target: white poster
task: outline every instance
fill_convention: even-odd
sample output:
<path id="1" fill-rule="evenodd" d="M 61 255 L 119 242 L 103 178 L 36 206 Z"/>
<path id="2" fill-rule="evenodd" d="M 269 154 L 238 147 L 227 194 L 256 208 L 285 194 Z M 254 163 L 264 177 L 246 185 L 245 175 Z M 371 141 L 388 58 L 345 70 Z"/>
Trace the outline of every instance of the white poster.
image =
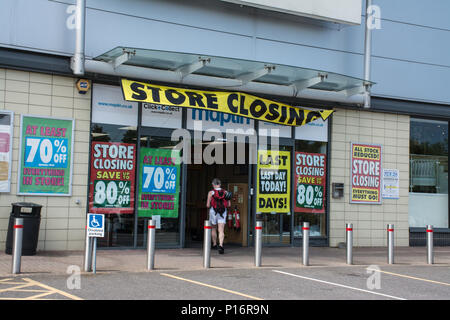
<path id="1" fill-rule="evenodd" d="M 11 176 L 11 162 L 12 148 L 13 126 L 13 112 L 7 111 L 0 111 L 0 192 L 10 192 Z"/>
<path id="2" fill-rule="evenodd" d="M 300 140 L 319 141 L 324 142 L 328 142 L 328 120 L 325 121 L 321 119 L 316 119 L 316 120 L 306 124 L 302 126 L 295 127 L 295 139 Z M 314 110 L 316 109 L 303 108 L 309 110 Z"/>
<path id="3" fill-rule="evenodd" d="M 399 199 L 399 170 L 395 169 L 383 169 L 382 190 L 382 197 L 385 199 Z"/>
<path id="4" fill-rule="evenodd" d="M 282 137 L 291 138 L 292 134 L 292 127 L 263 121 L 259 121 L 258 123 L 258 127 L 259 135 L 265 135 L 272 136 L 277 133 L 279 137 Z"/>
<path id="5" fill-rule="evenodd" d="M 142 120 L 141 122 L 142 126 L 150 127 L 167 128 L 181 128 L 182 124 L 182 108 L 180 107 L 148 103 L 142 103 Z"/>
<path id="6" fill-rule="evenodd" d="M 93 84 L 92 109 L 92 123 L 100 123 L 121 125 L 128 126 L 137 126 L 138 114 L 138 102 L 133 102 L 125 101 L 122 92 L 121 87 L 101 84 Z"/>

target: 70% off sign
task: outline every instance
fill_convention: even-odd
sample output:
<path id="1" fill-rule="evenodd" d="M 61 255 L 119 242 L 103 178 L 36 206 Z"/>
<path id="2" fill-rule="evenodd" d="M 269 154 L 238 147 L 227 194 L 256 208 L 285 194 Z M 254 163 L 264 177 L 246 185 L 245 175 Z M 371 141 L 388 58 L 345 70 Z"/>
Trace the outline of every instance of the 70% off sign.
<path id="1" fill-rule="evenodd" d="M 68 158 L 67 147 L 67 139 L 47 138 L 26 138 L 26 147 L 25 154 L 26 162 L 27 166 L 40 167 L 67 167 Z"/>
<path id="2" fill-rule="evenodd" d="M 170 193 L 176 193 L 177 167 L 149 166 L 143 166 L 143 182 L 142 191 L 145 192 Z"/>

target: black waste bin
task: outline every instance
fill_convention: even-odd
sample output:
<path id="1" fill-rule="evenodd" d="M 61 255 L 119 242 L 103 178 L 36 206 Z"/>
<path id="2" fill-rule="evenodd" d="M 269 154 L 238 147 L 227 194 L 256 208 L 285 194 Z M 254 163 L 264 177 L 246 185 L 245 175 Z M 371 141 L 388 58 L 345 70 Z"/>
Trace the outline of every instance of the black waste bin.
<path id="1" fill-rule="evenodd" d="M 42 205 L 32 203 L 20 202 L 12 204 L 12 211 L 9 220 L 9 225 L 7 235 L 5 253 L 8 254 L 12 253 L 13 232 L 14 220 L 16 218 L 23 218 L 23 226 L 24 224 L 23 232 L 22 255 L 26 256 L 35 255 L 38 242 Z"/>

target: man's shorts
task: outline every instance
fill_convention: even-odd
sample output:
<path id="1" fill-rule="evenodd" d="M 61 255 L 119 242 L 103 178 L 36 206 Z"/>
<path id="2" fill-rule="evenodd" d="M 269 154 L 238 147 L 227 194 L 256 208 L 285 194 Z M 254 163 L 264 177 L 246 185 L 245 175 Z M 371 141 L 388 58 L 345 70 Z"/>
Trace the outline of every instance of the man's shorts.
<path id="1" fill-rule="evenodd" d="M 211 223 L 211 224 L 215 226 L 216 225 L 219 223 L 221 223 L 226 224 L 227 210 L 226 208 L 224 212 L 222 215 L 216 213 L 212 207 L 211 206 L 209 216 L 209 220 Z"/>

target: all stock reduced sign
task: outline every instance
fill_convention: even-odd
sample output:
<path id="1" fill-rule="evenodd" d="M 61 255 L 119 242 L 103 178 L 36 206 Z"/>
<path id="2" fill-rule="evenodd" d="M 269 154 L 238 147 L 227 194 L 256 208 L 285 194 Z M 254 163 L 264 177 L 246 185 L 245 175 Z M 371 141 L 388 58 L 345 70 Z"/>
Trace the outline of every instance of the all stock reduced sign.
<path id="1" fill-rule="evenodd" d="M 91 174 L 89 198 L 89 211 L 93 213 L 122 214 L 132 214 L 134 211 L 136 147 L 134 144 L 103 142 L 93 142 L 91 153 Z"/>
<path id="2" fill-rule="evenodd" d="M 60 195 L 67 196 L 71 195 L 72 162 L 73 137 L 74 123 L 74 119 L 59 119 L 44 117 L 22 115 L 21 121 L 20 158 L 18 180 L 18 194 L 25 195 Z"/>
<path id="3" fill-rule="evenodd" d="M 150 217 L 153 215 L 157 215 L 168 218 L 178 218 L 179 199 L 180 165 L 181 161 L 180 152 L 175 150 L 167 149 L 141 148 L 140 153 L 139 178 L 138 213 L 139 217 Z"/>
<path id="4" fill-rule="evenodd" d="M 295 205 L 294 212 L 315 213 L 325 213 L 325 204 L 326 174 L 326 154 L 295 152 L 295 178 L 296 194 Z"/>
<path id="5" fill-rule="evenodd" d="M 290 210 L 290 167 L 291 159 L 289 151 L 258 150 L 257 186 L 257 206 L 256 211 L 263 213 L 288 213 Z"/>
<path id="6" fill-rule="evenodd" d="M 351 187 L 350 192 L 350 202 L 352 203 L 381 204 L 381 171 L 382 149 L 381 145 L 375 145 L 352 143 L 351 146 L 351 179 L 350 183 Z"/>

